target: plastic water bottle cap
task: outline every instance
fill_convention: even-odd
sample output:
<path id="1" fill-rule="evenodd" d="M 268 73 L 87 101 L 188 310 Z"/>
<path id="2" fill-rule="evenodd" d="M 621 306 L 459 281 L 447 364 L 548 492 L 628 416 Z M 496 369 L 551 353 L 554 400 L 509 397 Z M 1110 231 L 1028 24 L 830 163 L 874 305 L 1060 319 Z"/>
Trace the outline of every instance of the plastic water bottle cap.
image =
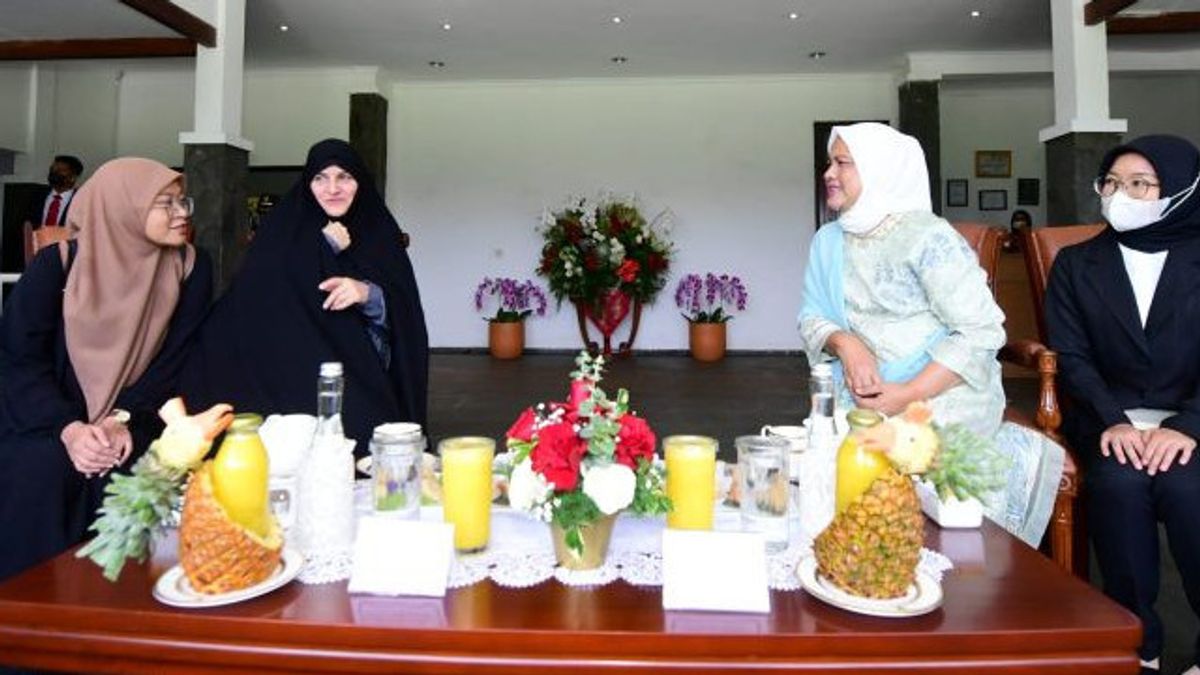
<path id="1" fill-rule="evenodd" d="M 320 366 L 319 375 L 322 377 L 339 377 L 343 376 L 343 366 L 341 362 L 323 362 Z"/>
<path id="2" fill-rule="evenodd" d="M 832 366 L 829 362 L 824 362 L 813 365 L 811 371 L 813 376 L 832 376 Z"/>

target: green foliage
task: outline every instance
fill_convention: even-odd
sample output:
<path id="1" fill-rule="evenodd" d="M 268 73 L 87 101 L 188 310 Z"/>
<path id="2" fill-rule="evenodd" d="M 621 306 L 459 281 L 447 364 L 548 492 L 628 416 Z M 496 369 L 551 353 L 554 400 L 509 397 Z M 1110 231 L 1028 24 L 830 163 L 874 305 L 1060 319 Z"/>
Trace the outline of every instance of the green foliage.
<path id="1" fill-rule="evenodd" d="M 1002 487 L 1005 483 L 1005 473 L 1009 462 L 997 449 L 991 440 L 974 433 L 961 424 L 957 423 L 945 426 L 934 425 L 939 438 L 940 450 L 933 464 L 923 477 L 934 485 L 940 497 L 944 499 L 951 496 L 961 499 L 972 497 L 982 500 L 986 494 Z"/>
<path id="2" fill-rule="evenodd" d="M 172 512 L 179 506 L 182 480 L 188 472 L 164 466 L 158 462 L 152 448 L 136 462 L 130 474 L 114 474 L 104 491 L 106 495 L 98 512 L 98 516 L 89 529 L 97 535 L 76 553 L 76 557 L 88 557 L 103 569 L 103 575 L 111 581 L 117 580 L 126 560 L 131 558 L 141 562 L 146 559 L 154 530 L 169 521 Z"/>
<path id="3" fill-rule="evenodd" d="M 633 502 L 630 508 L 635 513 L 647 516 L 667 514 L 671 509 L 671 500 L 667 497 L 665 489 L 665 477 L 662 469 L 643 459 L 639 461 L 636 473 L 636 486 Z"/>
<path id="4" fill-rule="evenodd" d="M 581 526 L 598 520 L 603 515 L 592 499 L 579 490 L 559 494 L 555 499 L 556 505 L 553 511 L 553 522 L 565 531 L 565 544 L 578 555 L 583 555 L 583 542 L 580 531 Z"/>

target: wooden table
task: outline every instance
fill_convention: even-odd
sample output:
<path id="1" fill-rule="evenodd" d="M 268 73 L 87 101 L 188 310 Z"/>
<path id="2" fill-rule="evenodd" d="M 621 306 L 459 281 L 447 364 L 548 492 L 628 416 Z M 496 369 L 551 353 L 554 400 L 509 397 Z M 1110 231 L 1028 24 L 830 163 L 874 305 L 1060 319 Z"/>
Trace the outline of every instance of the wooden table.
<path id="1" fill-rule="evenodd" d="M 449 593 L 445 599 L 387 598 L 347 595 L 344 583 L 321 586 L 292 584 L 269 595 L 225 608 L 178 610 L 156 603 L 150 592 L 156 571 L 149 565 L 127 567 L 118 584 L 107 583 L 93 565 L 65 554 L 0 585 L 0 663 L 93 672 L 190 672 L 226 669 L 265 671 L 353 671 L 447 673 L 468 670 L 490 673 L 733 672 L 803 671 L 876 672 L 1136 673 L 1140 627 L 1135 617 L 990 523 L 980 531 L 941 531 L 929 525 L 926 545 L 945 552 L 957 565 L 944 579 L 945 602 L 939 610 L 913 619 L 882 619 L 855 615 L 824 604 L 801 591 L 773 593 L 769 616 L 662 611 L 660 589 L 640 589 L 618 582 L 592 591 L 565 587 L 553 580 L 526 590 L 505 589 L 488 582 Z"/>

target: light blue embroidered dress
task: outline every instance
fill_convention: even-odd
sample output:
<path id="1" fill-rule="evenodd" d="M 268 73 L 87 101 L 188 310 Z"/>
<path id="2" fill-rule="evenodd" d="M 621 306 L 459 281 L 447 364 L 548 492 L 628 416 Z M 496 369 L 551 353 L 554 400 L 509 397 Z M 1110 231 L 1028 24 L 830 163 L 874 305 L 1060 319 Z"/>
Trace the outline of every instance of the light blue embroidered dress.
<path id="1" fill-rule="evenodd" d="M 805 301 L 799 319 L 801 335 L 810 364 L 835 360 L 824 348 L 833 332 L 847 329 L 859 337 L 879 359 L 881 376 L 888 382 L 910 381 L 932 359 L 957 374 L 963 381 L 929 401 L 939 424 L 961 423 L 982 436 L 992 437 L 1011 461 L 1006 493 L 988 498 L 987 515 L 1035 547 L 1048 523 L 1061 472 L 1063 449 L 1041 435 L 1014 424 L 1001 424 L 1005 401 L 996 351 L 1005 343 L 1004 316 L 994 300 L 976 256 L 964 239 L 944 220 L 927 211 L 891 215 L 865 235 L 848 235 L 834 222 L 822 228 L 814 238 L 805 283 Z M 855 407 L 839 376 L 838 396 L 841 408 Z"/>

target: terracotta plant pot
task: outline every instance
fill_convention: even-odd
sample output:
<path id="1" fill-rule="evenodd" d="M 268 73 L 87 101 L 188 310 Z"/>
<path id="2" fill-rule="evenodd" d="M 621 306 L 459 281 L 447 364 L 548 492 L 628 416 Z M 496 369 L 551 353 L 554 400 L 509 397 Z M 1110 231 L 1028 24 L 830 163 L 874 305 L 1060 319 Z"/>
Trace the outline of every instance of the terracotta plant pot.
<path id="1" fill-rule="evenodd" d="M 518 358 L 522 355 L 524 344 L 524 321 L 507 322 L 489 321 L 489 352 L 495 359 L 509 360 Z"/>
<path id="2" fill-rule="evenodd" d="M 704 362 L 712 362 L 721 360 L 725 356 L 726 346 L 726 322 L 714 323 L 690 322 L 689 333 L 689 342 L 691 353 L 694 359 Z"/>
<path id="3" fill-rule="evenodd" d="M 570 570 L 579 571 L 599 568 L 605 561 L 614 524 L 617 515 L 602 516 L 599 520 L 581 527 L 581 535 L 583 542 L 583 554 L 577 554 L 566 546 L 565 531 L 556 524 L 551 523 L 552 536 L 556 559 L 559 565 Z"/>

